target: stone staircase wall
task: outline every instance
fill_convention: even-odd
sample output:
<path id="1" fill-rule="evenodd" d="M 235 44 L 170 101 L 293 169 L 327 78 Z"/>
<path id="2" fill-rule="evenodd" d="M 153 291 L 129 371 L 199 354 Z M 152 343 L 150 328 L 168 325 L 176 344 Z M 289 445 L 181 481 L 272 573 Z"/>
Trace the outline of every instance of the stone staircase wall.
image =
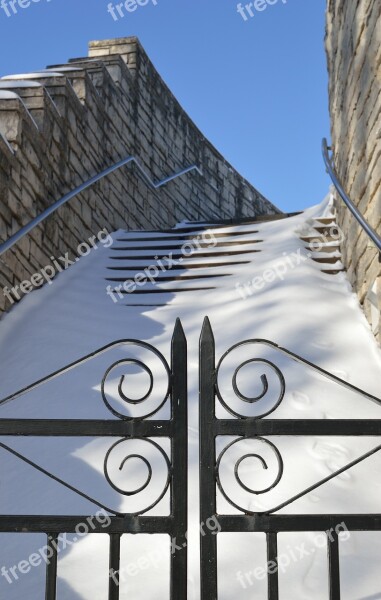
<path id="1" fill-rule="evenodd" d="M 327 0 L 327 22 L 326 45 L 329 75 L 329 93 L 331 120 L 331 135 L 335 158 L 335 167 L 346 191 L 373 227 L 381 234 L 381 11 L 380 0 Z M 348 271 L 348 276 L 358 295 L 374 333 L 380 340 L 381 282 L 381 268 L 378 251 L 338 196 L 336 201 L 338 224 L 346 237 L 342 247 L 343 261 Z"/>
<path id="2" fill-rule="evenodd" d="M 135 155 L 152 179 L 159 180 L 189 165 L 196 164 L 203 170 L 203 177 L 194 171 L 158 190 L 151 190 L 138 174 L 135 166 L 127 166 L 104 179 L 60 209 L 4 255 L 0 260 L 0 286 L 14 287 L 52 263 L 52 258 L 66 255 L 76 256 L 78 245 L 105 229 L 154 229 L 173 226 L 179 220 L 240 217 L 279 213 L 278 209 L 269 202 L 226 161 L 202 134 L 182 108 L 159 75 L 136 37 L 90 43 L 88 57 L 73 59 L 64 65 L 55 65 L 49 72 L 32 74 L 26 79 L 0 81 L 0 239 L 4 240 L 63 195 L 102 170 L 128 155 Z M 11 305 L 0 289 L 0 310 L 6 309 Z"/>

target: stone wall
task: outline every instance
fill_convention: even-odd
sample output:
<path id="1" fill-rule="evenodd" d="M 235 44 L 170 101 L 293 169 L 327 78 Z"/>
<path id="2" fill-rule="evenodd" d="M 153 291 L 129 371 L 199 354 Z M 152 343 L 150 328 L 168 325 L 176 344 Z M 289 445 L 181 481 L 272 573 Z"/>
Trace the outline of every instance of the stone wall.
<path id="1" fill-rule="evenodd" d="M 326 47 L 330 80 L 329 93 L 331 120 L 331 135 L 335 158 L 335 167 L 346 191 L 372 226 L 381 234 L 381 27 L 381 0 L 328 0 L 327 17 Z M 381 271 L 378 252 L 340 199 L 336 198 L 338 221 L 346 236 L 346 240 L 342 248 L 344 261 L 350 280 L 358 294 L 374 333 L 380 340 L 381 280 Z"/>
<path id="2" fill-rule="evenodd" d="M 90 43 L 88 58 L 71 59 L 68 64 L 51 66 L 49 71 L 31 74 L 0 82 L 0 239 L 4 240 L 63 195 L 108 166 L 129 155 L 135 155 L 153 180 L 160 180 L 186 166 L 196 164 L 203 170 L 203 177 L 194 171 L 157 190 L 152 190 L 138 174 L 134 166 L 125 167 L 104 179 L 60 209 L 0 258 L 0 286 L 13 287 L 53 262 L 51 257 L 63 256 L 67 252 L 75 256 L 78 245 L 103 229 L 154 229 L 171 226 L 183 219 L 209 219 L 259 215 L 280 212 L 234 169 L 205 138 L 178 103 L 155 69 L 136 37 Z M 0 289 L 0 309 L 4 311 L 10 305 Z"/>

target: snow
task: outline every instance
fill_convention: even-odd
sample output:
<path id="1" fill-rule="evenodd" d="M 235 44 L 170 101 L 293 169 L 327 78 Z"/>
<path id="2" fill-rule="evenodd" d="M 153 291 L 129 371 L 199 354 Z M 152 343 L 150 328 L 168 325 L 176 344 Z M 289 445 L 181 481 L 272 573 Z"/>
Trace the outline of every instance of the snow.
<path id="1" fill-rule="evenodd" d="M 0 100 L 14 99 L 18 99 L 20 98 L 16 93 L 8 91 L 9 90 L 2 91 L 4 90 L 0 90 Z"/>
<path id="2" fill-rule="evenodd" d="M 22 74 L 14 74 L 1 77 L 1 80 L 9 81 L 16 80 L 23 80 L 43 78 L 50 77 L 63 77 L 64 75 L 58 72 L 53 72 L 37 71 L 37 72 Z"/>
<path id="3" fill-rule="evenodd" d="M 10 80 L 4 80 L 0 79 L 0 89 L 4 89 L 6 90 L 14 88 L 24 88 L 37 87 L 41 87 L 41 84 L 37 82 L 32 81 L 16 80 L 8 81 Z"/>
<path id="4" fill-rule="evenodd" d="M 381 370 L 381 353 L 344 273 L 329 275 L 321 271 L 322 265 L 313 261 L 299 235 L 318 218 L 332 215 L 329 196 L 323 203 L 289 219 L 217 229 L 227 237 L 217 239 L 237 242 L 230 250 L 242 249 L 232 232 L 253 231 L 242 238 L 254 242 L 244 247 L 261 251 L 233 258 L 246 264 L 213 268 L 213 274 L 231 274 L 197 282 L 197 286 L 217 289 L 153 295 L 126 296 L 116 303 L 106 294 L 106 278 L 119 273 L 106 268 L 118 262 L 109 257 L 123 253 L 113 250 L 127 245 L 117 238 L 133 239 L 137 232 L 115 232 L 112 249 L 101 244 L 49 284 L 31 293 L 0 322 L 0 342 L 4 350 L 0 370 L 3 398 L 109 343 L 125 338 L 146 340 L 169 359 L 170 342 L 176 317 L 181 318 L 187 339 L 189 356 L 189 600 L 199 599 L 198 454 L 198 342 L 204 316 L 209 315 L 215 336 L 217 358 L 235 343 L 248 339 L 267 339 L 298 354 L 349 383 L 377 397 Z M 231 387 L 232 368 L 253 357 L 271 360 L 285 373 L 287 391 L 281 404 L 267 417 L 284 419 L 379 418 L 379 405 L 295 362 L 273 348 L 257 342 L 232 352 L 221 368 L 220 388 L 226 402 L 235 410 L 264 414 L 274 407 L 279 394 L 279 381 L 268 367 L 269 396 L 251 406 L 235 399 Z M 221 480 L 237 504 L 253 511 L 269 510 L 379 445 L 377 439 L 308 436 L 295 438 L 268 436 L 282 455 L 285 471 L 278 485 L 270 492 L 255 497 L 237 488 L 230 471 L 242 451 L 221 463 Z M 110 365 L 127 356 L 125 347 L 117 347 L 1 406 L 0 418 L 114 418 L 102 401 L 100 392 L 102 376 Z M 103 459 L 115 440 L 82 438 L 36 439 L 4 438 L 0 441 L 114 510 L 136 510 L 135 499 L 121 496 L 109 486 L 103 474 Z M 99 508 L 37 472 L 5 450 L 1 450 L 1 477 L 0 514 L 94 514 Z M 379 512 L 380 485 L 380 457 L 376 454 L 282 510 L 285 514 Z M 59 556 L 59 600 L 104 600 L 107 596 L 107 535 L 90 535 L 65 548 Z M 131 569 L 120 589 L 120 600 L 168 598 L 169 543 L 165 536 L 123 536 L 121 561 Z M 219 534 L 220 600 L 259 600 L 266 597 L 266 579 L 244 580 L 246 588 L 238 582 L 237 572 L 249 573 L 266 562 L 264 534 Z M 287 553 L 304 543 L 310 554 L 291 563 L 280 575 L 281 597 L 296 600 L 324 600 L 328 598 L 326 548 L 318 544 L 314 533 L 279 535 L 280 551 Z M 341 541 L 342 571 L 346 600 L 374 597 L 381 593 L 377 558 L 381 550 L 380 535 L 359 532 L 346 539 L 345 531 Z M 43 536 L 6 535 L 0 551 L 0 565 L 13 566 L 46 543 Z M 244 450 L 266 453 L 268 472 L 253 464 L 239 472 L 246 483 L 264 489 L 275 479 L 277 466 L 270 448 L 251 440 L 240 443 Z M 0 590 L 5 590 L 7 600 L 18 600 L 25 596 L 33 600 L 43 597 L 43 567 L 35 568 L 10 585 L 0 576 Z M 238 376 L 238 386 L 246 395 L 258 395 L 261 390 L 260 376 L 266 367 L 243 367 Z M 292 255 L 294 266 L 256 290 L 251 283 Z M 147 408 L 157 407 L 165 391 L 166 374 L 158 362 L 151 361 L 155 374 L 155 396 Z M 111 376 L 107 394 L 116 411 L 127 410 L 118 400 Z M 162 474 L 157 474 L 149 494 L 158 496 L 163 485 Z M 129 465 L 137 487 L 143 484 L 146 474 Z M 220 495 L 217 502 L 220 513 L 236 513 Z M 144 393 L 146 378 L 130 370 L 138 389 Z M 168 500 L 166 496 L 152 514 L 168 514 Z M 152 459 L 153 469 L 165 470 L 160 451 Z M 218 439 L 218 453 L 235 438 Z M 196 260 L 206 265 L 197 274 L 209 274 L 208 258 Z M 148 352 L 136 351 L 133 356 L 148 361 Z M 168 418 L 168 410 L 165 406 L 154 418 Z M 133 259 L 129 264 L 147 266 L 147 260 Z M 180 285 L 184 288 L 197 287 L 192 279 Z M 217 416 L 228 417 L 218 402 Z M 153 252 L 136 250 L 136 256 L 149 255 Z M 143 243 L 130 241 L 128 247 L 141 247 Z M 148 240 L 158 233 L 139 233 Z M 223 263 L 230 259 L 221 256 L 212 262 Z M 143 569 L 137 561 L 144 556 L 147 560 Z M 149 242 L 156 252 L 161 242 Z M 248 289 L 245 300 L 239 290 Z M 165 306 L 147 306 L 157 302 Z"/>

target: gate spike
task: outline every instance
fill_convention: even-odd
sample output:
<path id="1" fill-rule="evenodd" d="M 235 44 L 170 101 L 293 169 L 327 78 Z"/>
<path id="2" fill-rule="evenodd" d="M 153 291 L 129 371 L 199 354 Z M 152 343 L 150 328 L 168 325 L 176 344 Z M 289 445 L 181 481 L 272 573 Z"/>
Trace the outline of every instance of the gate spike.
<path id="1" fill-rule="evenodd" d="M 208 316 L 207 315 L 204 319 L 203 325 L 200 338 L 200 344 L 209 343 L 214 343 L 214 336 L 210 321 Z"/>
<path id="2" fill-rule="evenodd" d="M 179 341 L 184 342 L 186 341 L 184 330 L 182 324 L 182 323 L 179 317 L 177 317 L 175 325 L 172 339 L 172 343 L 179 342 Z"/>

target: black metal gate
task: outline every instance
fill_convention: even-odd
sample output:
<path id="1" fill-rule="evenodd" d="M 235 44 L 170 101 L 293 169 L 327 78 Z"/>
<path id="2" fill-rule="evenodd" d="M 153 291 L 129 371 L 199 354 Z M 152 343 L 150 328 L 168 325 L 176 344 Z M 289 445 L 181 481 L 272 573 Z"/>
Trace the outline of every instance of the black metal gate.
<path id="1" fill-rule="evenodd" d="M 269 381 L 265 374 L 261 376 L 262 392 L 255 397 L 246 396 L 239 388 L 239 371 L 248 364 L 258 363 L 273 371 L 279 390 L 276 402 L 261 414 L 254 417 L 242 415 L 225 401 L 219 385 L 219 374 L 225 359 L 236 349 L 252 344 L 261 344 L 332 381 L 380 405 L 381 400 L 359 389 L 292 353 L 266 340 L 247 340 L 230 348 L 216 365 L 214 339 L 210 323 L 206 317 L 200 341 L 200 524 L 206 524 L 213 518 L 220 524 L 219 532 L 260 532 L 267 535 L 267 561 L 276 566 L 267 573 L 268 600 L 279 599 L 278 559 L 278 534 L 286 532 L 327 532 L 328 569 L 331 600 L 340 600 L 340 582 L 339 537 L 336 531 L 337 524 L 344 521 L 349 531 L 381 531 L 381 514 L 277 514 L 280 510 L 379 451 L 381 444 L 330 475 L 266 512 L 247 510 L 230 498 L 220 475 L 221 462 L 226 452 L 243 440 L 253 440 L 271 449 L 278 468 L 277 477 L 266 490 L 257 491 L 245 485 L 240 476 L 240 466 L 247 457 L 254 457 L 268 468 L 260 454 L 245 454 L 236 460 L 233 470 L 236 482 L 253 496 L 276 488 L 284 473 L 283 459 L 275 444 L 266 438 L 270 436 L 381 436 L 381 419 L 362 420 L 306 419 L 295 420 L 266 418 L 281 404 L 286 390 L 285 377 L 277 365 L 265 358 L 252 357 L 236 367 L 232 377 L 232 392 L 250 407 L 265 398 L 269 390 Z M 137 340 L 121 340 L 106 346 L 44 379 L 0 401 L 0 405 L 42 384 L 48 379 L 56 378 L 115 347 L 136 345 L 154 354 L 163 366 L 168 378 L 167 393 L 158 407 L 148 415 L 132 418 L 122 414 L 108 402 L 105 387 L 110 372 L 117 366 L 132 362 L 146 372 L 150 380 L 149 390 L 143 398 L 133 400 L 124 393 L 122 376 L 118 390 L 124 402 L 140 405 L 151 393 L 155 383 L 152 372 L 143 362 L 126 357 L 108 367 L 101 383 L 102 397 L 107 407 L 116 418 L 107 420 L 71 420 L 0 419 L 0 436 L 74 437 L 96 437 L 119 438 L 108 451 L 104 461 L 104 475 L 108 483 L 122 494 L 135 494 L 143 488 L 127 493 L 117 487 L 108 473 L 108 458 L 115 448 L 129 440 L 142 440 L 154 445 L 166 462 L 169 474 L 161 496 L 143 510 L 133 513 L 122 513 L 111 509 L 60 479 L 2 442 L 0 447 L 54 480 L 111 513 L 109 526 L 95 522 L 92 533 L 107 533 L 110 539 L 109 556 L 109 600 L 117 600 L 119 596 L 119 583 L 121 540 L 122 534 L 168 534 L 176 552 L 171 552 L 170 600 L 187 600 L 187 481 L 188 464 L 187 407 L 187 343 L 179 319 L 175 327 L 171 348 L 171 366 L 154 346 Z M 78 526 L 87 520 L 89 516 L 0 516 L 0 533 L 45 533 L 51 557 L 46 569 L 46 600 L 55 600 L 57 595 L 57 541 L 60 534 L 76 532 Z M 201 600 L 218 600 L 217 531 L 200 526 L 201 536 Z M 170 491 L 170 514 L 166 516 L 151 516 L 147 514 Z M 240 513 L 236 514 L 219 514 L 217 508 L 217 490 Z M 216 442 L 220 436 L 234 436 L 234 440 L 225 447 L 217 459 Z M 154 420 L 150 418 L 165 405 L 170 400 L 170 415 L 168 419 Z M 150 438 L 170 439 L 170 455 Z M 152 477 L 152 467 L 143 455 L 133 455 L 143 461 L 148 472 L 146 486 Z M 220 404 L 235 418 L 219 418 L 215 412 Z M 122 468 L 130 454 L 121 463 Z"/>
<path id="2" fill-rule="evenodd" d="M 186 342 L 181 323 L 177 320 L 171 346 L 171 367 L 155 347 L 136 340 L 121 340 L 102 348 L 45 379 L 56 378 L 68 371 L 116 347 L 139 346 L 152 353 L 160 360 L 168 377 L 167 392 L 158 410 L 170 399 L 170 420 L 132 419 L 122 415 L 107 403 L 104 386 L 110 371 L 120 364 L 135 363 L 148 374 L 150 381 L 149 393 L 137 401 L 127 397 L 122 388 L 123 379 L 120 383 L 119 390 L 124 402 L 138 404 L 146 400 L 152 391 L 154 384 L 152 372 L 148 367 L 138 360 L 126 358 L 113 364 L 106 373 L 102 382 L 102 396 L 107 407 L 118 418 L 113 420 L 64 420 L 0 419 L 0 436 L 47 436 L 56 437 L 67 436 L 112 437 L 121 438 L 109 449 L 104 462 L 104 474 L 109 484 L 122 494 L 135 494 L 143 489 L 127 492 L 116 487 L 108 473 L 108 462 L 111 452 L 119 445 L 127 440 L 142 440 L 154 446 L 167 465 L 168 473 L 166 484 L 160 497 L 142 511 L 132 514 L 125 514 L 111 510 L 41 467 L 2 442 L 0 447 L 59 483 L 111 513 L 107 528 L 97 520 L 92 522 L 92 533 L 107 533 L 110 539 L 109 558 L 110 573 L 108 599 L 115 600 L 119 599 L 119 586 L 121 535 L 126 534 L 168 534 L 178 550 L 171 553 L 170 584 L 170 600 L 186 599 L 187 595 L 187 382 L 187 353 Z M 90 516 L 0 516 L 0 532 L 27 534 L 32 533 L 46 533 L 50 557 L 46 570 L 46 600 L 55 600 L 57 593 L 57 542 L 59 534 L 76 532 L 79 525 L 87 522 Z M 145 514 L 165 496 L 170 489 L 170 516 L 150 516 Z M 169 438 L 171 446 L 169 457 L 152 438 Z M 44 383 L 43 379 L 0 402 L 8 402 L 23 393 Z M 144 456 L 134 454 L 135 458 L 141 459 L 145 464 L 148 474 L 146 486 L 152 477 L 152 467 Z M 124 458 L 120 469 L 132 455 Z"/>
<path id="3" fill-rule="evenodd" d="M 278 548 L 277 537 L 280 532 L 323 532 L 327 533 L 329 594 L 330 600 L 340 600 L 340 573 L 338 524 L 344 522 L 348 531 L 381 531 L 381 514 L 339 514 L 301 515 L 275 514 L 283 508 L 381 450 L 380 445 L 323 479 L 267 512 L 254 512 L 237 505 L 224 488 L 220 476 L 220 464 L 226 451 L 242 440 L 255 440 L 270 447 L 276 459 L 278 471 L 275 481 L 266 490 L 256 491 L 247 487 L 240 477 L 239 471 L 242 461 L 251 456 L 262 462 L 263 469 L 268 468 L 260 454 L 245 454 L 236 461 L 233 469 L 236 482 L 250 493 L 254 495 L 269 491 L 277 486 L 283 475 L 284 467 L 281 454 L 273 443 L 267 440 L 265 436 L 381 436 L 381 420 L 340 420 L 318 419 L 310 420 L 262 419 L 279 406 L 284 397 L 286 384 L 284 376 L 277 366 L 269 361 L 256 356 L 237 366 L 232 377 L 232 390 L 241 401 L 254 404 L 266 396 L 269 386 L 265 375 L 261 376 L 263 392 L 253 399 L 240 392 L 237 380 L 240 369 L 249 364 L 257 362 L 272 369 L 278 382 L 279 394 L 274 406 L 263 414 L 253 418 L 246 417 L 229 407 L 219 389 L 219 373 L 224 360 L 237 348 L 250 344 L 262 344 L 331 380 L 352 391 L 380 405 L 381 400 L 359 389 L 303 359 L 299 356 L 266 340 L 247 340 L 230 348 L 215 365 L 215 342 L 209 320 L 205 319 L 200 342 L 200 517 L 203 522 L 213 514 L 217 517 L 221 532 L 260 532 L 266 534 L 267 544 L 267 563 L 273 566 L 267 573 L 268 600 L 279 600 Z M 217 551 L 217 532 L 203 531 L 201 538 L 201 600 L 218 600 Z M 240 509 L 241 514 L 224 515 L 217 512 L 217 489 L 235 509 Z M 236 436 L 236 440 L 230 443 L 216 458 L 216 441 L 219 436 Z M 228 419 L 216 417 L 217 400 L 235 418 Z"/>

